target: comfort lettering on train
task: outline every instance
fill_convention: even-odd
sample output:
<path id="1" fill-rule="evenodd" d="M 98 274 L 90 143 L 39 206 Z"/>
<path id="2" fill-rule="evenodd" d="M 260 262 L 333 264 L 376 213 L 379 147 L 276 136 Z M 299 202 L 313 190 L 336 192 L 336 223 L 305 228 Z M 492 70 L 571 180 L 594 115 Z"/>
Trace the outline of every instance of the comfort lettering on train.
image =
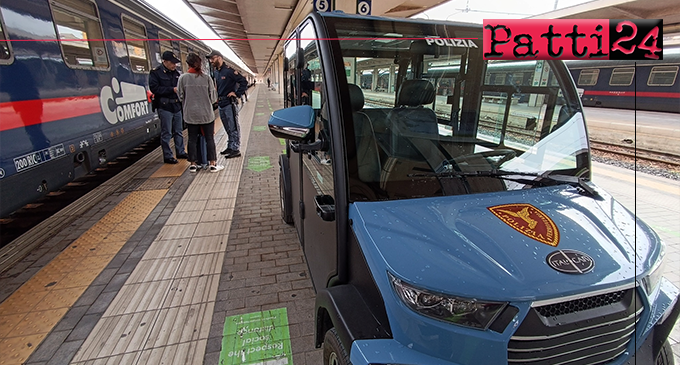
<path id="1" fill-rule="evenodd" d="M 109 123 L 114 124 L 143 116 L 150 113 L 146 90 L 143 86 L 124 82 L 120 82 L 114 77 L 111 81 L 111 86 L 105 86 L 101 89 L 100 96 L 100 102 L 103 114 Z"/>

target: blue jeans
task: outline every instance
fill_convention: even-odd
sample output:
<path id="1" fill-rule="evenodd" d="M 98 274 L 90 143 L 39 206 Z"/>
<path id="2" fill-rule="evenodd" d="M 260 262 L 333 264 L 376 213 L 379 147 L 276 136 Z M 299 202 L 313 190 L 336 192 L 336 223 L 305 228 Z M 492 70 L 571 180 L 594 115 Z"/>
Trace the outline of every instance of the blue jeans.
<path id="1" fill-rule="evenodd" d="M 171 138 L 174 137 L 175 149 L 177 156 L 184 155 L 186 154 L 184 144 L 182 129 L 182 115 L 181 110 L 175 113 L 162 109 L 158 109 L 158 113 L 161 124 L 161 144 L 164 159 L 169 159 L 174 157 L 170 145 Z"/>
<path id="2" fill-rule="evenodd" d="M 228 141 L 227 148 L 228 148 L 234 151 L 240 151 L 240 129 L 238 121 L 238 114 L 235 110 L 233 104 L 231 104 L 223 107 L 219 107 L 220 118 L 222 122 L 226 132 L 228 136 Z"/>

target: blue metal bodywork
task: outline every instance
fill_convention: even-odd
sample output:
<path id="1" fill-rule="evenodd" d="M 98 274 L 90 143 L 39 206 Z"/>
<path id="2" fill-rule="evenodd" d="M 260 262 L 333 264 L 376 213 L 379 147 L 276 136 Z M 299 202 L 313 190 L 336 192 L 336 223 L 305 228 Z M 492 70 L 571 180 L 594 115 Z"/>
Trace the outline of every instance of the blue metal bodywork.
<path id="1" fill-rule="evenodd" d="M 393 334 L 393 339 L 354 341 L 350 355 L 353 364 L 507 364 L 507 343 L 528 312 L 533 302 L 635 285 L 660 257 L 662 245 L 654 232 L 605 192 L 601 192 L 603 200 L 596 200 L 579 194 L 575 188 L 563 185 L 552 187 L 498 193 L 382 202 L 353 203 L 350 212 L 354 230 L 377 285 L 382 293 Z M 440 293 L 481 300 L 508 301 L 520 311 L 502 333 L 472 329 L 429 318 L 415 312 L 406 306 L 395 293 L 389 281 L 387 272 L 418 287 Z M 561 238 L 556 248 L 519 233 L 492 214 L 487 207 L 513 203 L 529 203 L 543 211 L 559 227 Z M 646 307 L 636 331 L 637 341 L 630 341 L 628 352 L 612 363 L 623 364 L 635 351 L 635 344 L 641 345 L 663 313 L 670 310 L 678 294 L 677 288 L 665 280 L 654 293 L 647 295 L 638 287 Z M 570 275 L 553 270 L 546 262 L 546 256 L 557 249 L 575 249 L 586 253 L 594 259 L 595 267 L 591 272 L 581 275 Z"/>

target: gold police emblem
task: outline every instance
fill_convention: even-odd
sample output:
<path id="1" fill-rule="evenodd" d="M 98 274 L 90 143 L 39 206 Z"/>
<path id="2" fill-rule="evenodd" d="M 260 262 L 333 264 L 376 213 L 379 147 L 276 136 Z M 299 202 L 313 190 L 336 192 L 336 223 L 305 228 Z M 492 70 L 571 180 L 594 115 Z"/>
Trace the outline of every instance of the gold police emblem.
<path id="1" fill-rule="evenodd" d="M 505 223 L 517 231 L 525 235 L 542 243 L 555 247 L 558 245 L 560 237 L 558 228 L 549 216 L 531 204 L 520 203 L 514 204 L 499 205 L 487 208 L 497 217 Z"/>

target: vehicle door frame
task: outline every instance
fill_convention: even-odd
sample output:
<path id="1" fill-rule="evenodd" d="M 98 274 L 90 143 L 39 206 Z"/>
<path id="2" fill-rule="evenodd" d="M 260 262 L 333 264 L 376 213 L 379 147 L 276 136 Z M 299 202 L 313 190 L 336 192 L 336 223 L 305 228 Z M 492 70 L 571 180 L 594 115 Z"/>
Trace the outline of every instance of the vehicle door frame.
<path id="1" fill-rule="evenodd" d="M 321 280 L 314 278 L 311 268 L 310 261 L 316 259 L 308 255 L 308 245 L 313 236 L 307 235 L 305 227 L 317 220 L 321 222 L 321 218 L 317 215 L 313 199 L 309 199 L 310 195 L 305 193 L 305 189 L 311 181 L 311 177 L 304 177 L 303 163 L 302 158 L 309 158 L 301 153 L 295 156 L 296 152 L 288 151 L 290 166 L 292 193 L 293 213 L 300 240 L 316 291 L 331 286 L 346 282 L 347 278 L 347 256 L 348 203 L 348 196 L 346 180 L 346 168 L 344 139 L 343 110 L 349 108 L 348 101 L 340 99 L 341 92 L 338 88 L 339 71 L 344 77 L 344 66 L 337 64 L 334 54 L 340 54 L 337 42 L 328 41 L 328 34 L 324 20 L 318 15 L 313 13 L 291 33 L 293 37 L 300 34 L 301 30 L 309 24 L 313 27 L 317 37 L 316 44 L 322 66 L 323 84 L 328 114 L 328 120 L 331 132 L 331 149 L 334 186 L 335 214 L 335 232 L 332 238 L 326 236 L 324 239 L 335 239 L 336 261 L 334 270 L 329 270 L 332 274 Z M 295 95 L 296 105 L 301 103 L 300 83 L 301 69 L 296 67 L 295 72 L 296 91 Z M 296 65 L 305 64 L 296 59 Z M 300 44 L 297 40 L 298 50 Z M 305 183 L 305 178 L 310 180 Z"/>

